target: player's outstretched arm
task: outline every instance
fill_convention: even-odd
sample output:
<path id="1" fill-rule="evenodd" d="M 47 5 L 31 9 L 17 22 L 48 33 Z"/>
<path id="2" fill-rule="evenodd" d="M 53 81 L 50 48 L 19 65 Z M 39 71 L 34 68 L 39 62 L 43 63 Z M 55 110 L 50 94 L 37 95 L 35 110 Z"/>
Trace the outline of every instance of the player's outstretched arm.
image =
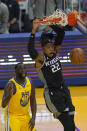
<path id="1" fill-rule="evenodd" d="M 32 117 L 29 123 L 30 128 L 29 126 L 29 128 L 32 130 L 34 128 L 35 124 L 36 113 L 37 109 L 36 100 L 35 93 L 35 89 L 31 80 L 32 89 L 31 90 L 30 103 L 32 115 Z"/>
<path id="2" fill-rule="evenodd" d="M 8 104 L 13 94 L 17 93 L 16 92 L 15 84 L 11 81 L 9 81 L 6 86 L 4 90 L 4 92 L 2 100 L 2 107 L 5 108 Z"/>
<path id="3" fill-rule="evenodd" d="M 36 68 L 38 68 L 41 66 L 40 62 L 41 64 L 44 60 L 43 61 L 43 56 L 37 52 L 37 50 L 35 48 L 35 34 L 37 30 L 38 26 L 38 24 L 34 22 L 33 21 L 33 26 L 32 30 L 28 44 L 27 49 L 28 47 L 28 52 L 32 59 L 34 59 L 36 63 Z M 37 21 L 39 20 L 34 20 Z"/>
<path id="4" fill-rule="evenodd" d="M 58 50 L 59 49 L 61 45 L 65 35 L 65 31 L 64 31 L 63 27 L 56 25 L 52 25 L 50 26 L 54 31 L 55 33 L 56 31 L 55 43 L 54 42 L 55 46 L 55 49 Z"/>

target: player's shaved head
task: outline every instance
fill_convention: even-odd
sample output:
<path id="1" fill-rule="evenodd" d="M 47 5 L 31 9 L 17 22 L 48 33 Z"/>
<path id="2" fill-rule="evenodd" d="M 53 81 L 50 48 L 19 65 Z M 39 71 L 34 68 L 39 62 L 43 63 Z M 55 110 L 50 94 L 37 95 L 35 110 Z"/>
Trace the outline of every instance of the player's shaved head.
<path id="1" fill-rule="evenodd" d="M 41 46 L 43 47 L 49 43 L 53 43 L 53 39 L 54 35 L 51 33 L 49 33 L 43 32 L 41 36 L 40 42 L 41 40 Z"/>
<path id="2" fill-rule="evenodd" d="M 15 71 L 17 69 L 19 65 L 24 64 L 21 62 L 15 65 Z"/>
<path id="3" fill-rule="evenodd" d="M 26 74 L 26 70 L 24 64 L 21 62 L 15 65 L 15 72 L 17 77 L 20 78 L 25 78 Z"/>

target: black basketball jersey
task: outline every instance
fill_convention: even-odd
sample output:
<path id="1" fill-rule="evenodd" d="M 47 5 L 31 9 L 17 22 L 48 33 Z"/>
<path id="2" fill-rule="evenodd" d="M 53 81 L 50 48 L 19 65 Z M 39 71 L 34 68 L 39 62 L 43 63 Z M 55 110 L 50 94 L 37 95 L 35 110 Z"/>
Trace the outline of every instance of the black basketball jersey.
<path id="1" fill-rule="evenodd" d="M 44 82 L 45 86 L 46 86 L 51 89 L 53 88 L 58 89 L 56 88 L 60 88 L 64 81 L 63 80 L 62 72 L 61 65 L 58 55 L 57 57 L 55 52 L 52 58 L 51 56 L 51 58 L 45 55 L 44 56 L 44 61 L 43 65 L 38 71 L 39 76 L 42 81 Z"/>

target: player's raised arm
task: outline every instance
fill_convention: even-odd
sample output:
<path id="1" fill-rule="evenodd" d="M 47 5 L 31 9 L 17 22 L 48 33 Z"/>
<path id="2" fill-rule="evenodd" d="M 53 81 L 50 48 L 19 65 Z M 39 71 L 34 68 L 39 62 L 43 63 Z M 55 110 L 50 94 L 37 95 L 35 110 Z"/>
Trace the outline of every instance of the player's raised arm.
<path id="1" fill-rule="evenodd" d="M 9 81 L 6 86 L 4 90 L 4 94 L 2 100 L 2 107 L 5 108 L 8 104 L 13 94 L 15 94 L 16 90 L 15 85 L 12 81 Z"/>
<path id="2" fill-rule="evenodd" d="M 37 108 L 36 101 L 35 93 L 35 89 L 33 85 L 33 82 L 31 80 L 32 89 L 31 90 L 30 103 L 31 110 L 32 114 L 32 117 L 29 123 L 31 130 L 34 128 L 35 124 L 36 112 Z"/>
<path id="3" fill-rule="evenodd" d="M 39 25 L 33 22 L 33 26 L 32 30 L 28 44 L 28 51 L 32 59 L 36 60 L 38 56 L 38 53 L 35 48 L 35 34 L 37 30 L 38 26 Z"/>
<path id="4" fill-rule="evenodd" d="M 64 29 L 60 26 L 56 25 L 52 25 L 50 26 L 54 31 L 55 32 L 56 32 L 55 42 L 54 45 L 55 43 L 55 48 L 56 50 L 60 48 L 61 45 L 65 35 Z"/>
<path id="5" fill-rule="evenodd" d="M 39 65 L 40 68 L 40 62 L 44 61 L 43 60 L 43 56 L 37 52 L 37 50 L 35 48 L 35 34 L 37 30 L 38 26 L 38 24 L 34 22 L 33 21 L 33 26 L 32 30 L 28 44 L 28 52 L 31 57 L 31 58 L 35 60 L 37 67 Z M 37 19 L 36 21 L 38 21 Z"/>

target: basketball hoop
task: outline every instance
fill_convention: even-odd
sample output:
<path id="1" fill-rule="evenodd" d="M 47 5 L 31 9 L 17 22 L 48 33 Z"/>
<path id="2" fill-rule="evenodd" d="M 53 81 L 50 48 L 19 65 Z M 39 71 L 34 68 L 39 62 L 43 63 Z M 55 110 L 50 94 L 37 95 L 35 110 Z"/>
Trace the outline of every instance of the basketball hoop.
<path id="1" fill-rule="evenodd" d="M 37 21 L 34 22 L 41 24 L 53 25 L 58 24 L 56 25 L 66 26 L 68 23 L 70 26 L 74 26 L 77 22 L 77 14 L 79 14 L 75 11 L 72 13 L 67 14 L 63 11 L 58 9 L 51 15 L 46 17 L 44 17 L 40 19 L 39 19 L 38 23 Z"/>
<path id="2" fill-rule="evenodd" d="M 87 13 L 80 13 L 80 17 L 79 14 L 77 11 L 71 12 L 73 13 L 67 13 L 67 15 L 64 11 L 57 9 L 52 15 L 38 19 L 38 21 L 33 21 L 35 22 L 44 25 L 42 24 L 51 25 L 57 25 L 55 24 L 62 26 L 63 27 L 67 25 L 74 26 L 82 32 L 82 33 L 87 34 Z"/>

